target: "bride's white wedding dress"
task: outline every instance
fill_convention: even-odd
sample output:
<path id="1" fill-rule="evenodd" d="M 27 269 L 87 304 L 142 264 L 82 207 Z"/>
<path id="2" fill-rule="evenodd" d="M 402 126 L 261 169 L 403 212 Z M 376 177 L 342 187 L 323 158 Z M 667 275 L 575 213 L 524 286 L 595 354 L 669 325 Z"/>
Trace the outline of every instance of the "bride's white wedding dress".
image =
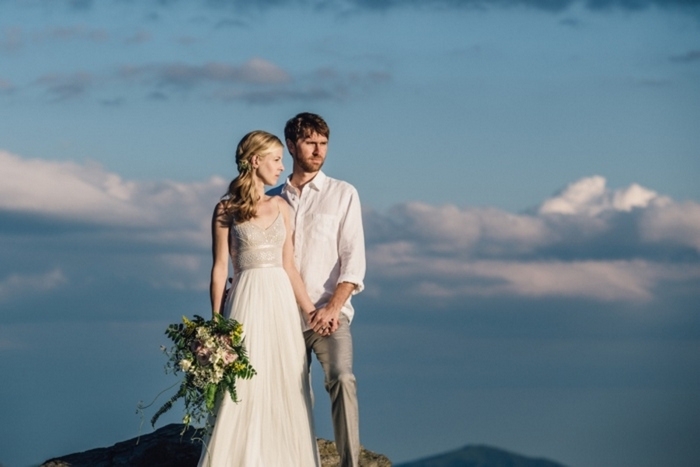
<path id="1" fill-rule="evenodd" d="M 250 360 L 257 373 L 251 380 L 236 380 L 239 403 L 234 403 L 226 393 L 220 403 L 211 436 L 205 440 L 199 465 L 205 467 L 243 467 L 320 466 L 314 431 L 305 346 L 299 313 L 290 281 L 282 265 L 282 250 L 286 232 L 283 216 L 279 214 L 274 222 L 265 230 L 248 221 L 231 227 L 231 237 L 234 247 L 232 257 L 236 274 L 232 288 L 226 303 L 224 315 L 242 323 Z"/>

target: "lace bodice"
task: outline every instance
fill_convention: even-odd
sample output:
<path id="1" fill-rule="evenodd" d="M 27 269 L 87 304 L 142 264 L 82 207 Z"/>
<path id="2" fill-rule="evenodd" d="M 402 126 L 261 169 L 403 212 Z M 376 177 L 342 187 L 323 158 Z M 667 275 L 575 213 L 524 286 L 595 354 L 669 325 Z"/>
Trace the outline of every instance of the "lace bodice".
<path id="1" fill-rule="evenodd" d="M 234 224 L 231 229 L 232 255 L 234 269 L 236 273 L 246 269 L 265 267 L 282 267 L 282 251 L 286 233 L 283 216 L 279 214 L 270 226 L 264 229 L 247 221 L 240 224 Z"/>

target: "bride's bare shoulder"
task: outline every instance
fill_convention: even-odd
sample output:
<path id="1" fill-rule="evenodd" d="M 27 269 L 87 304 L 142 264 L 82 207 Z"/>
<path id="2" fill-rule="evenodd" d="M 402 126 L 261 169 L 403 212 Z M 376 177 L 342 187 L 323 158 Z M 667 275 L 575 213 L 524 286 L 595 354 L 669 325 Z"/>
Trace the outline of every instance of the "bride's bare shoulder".
<path id="1" fill-rule="evenodd" d="M 287 203 L 282 196 L 278 195 L 271 195 L 271 200 L 277 204 L 280 210 L 284 210 L 288 209 L 288 207 Z"/>
<path id="2" fill-rule="evenodd" d="M 224 200 L 217 203 L 214 209 L 212 219 L 214 221 L 221 227 L 226 227 L 230 226 L 232 219 L 231 213 L 227 210 L 226 204 Z"/>

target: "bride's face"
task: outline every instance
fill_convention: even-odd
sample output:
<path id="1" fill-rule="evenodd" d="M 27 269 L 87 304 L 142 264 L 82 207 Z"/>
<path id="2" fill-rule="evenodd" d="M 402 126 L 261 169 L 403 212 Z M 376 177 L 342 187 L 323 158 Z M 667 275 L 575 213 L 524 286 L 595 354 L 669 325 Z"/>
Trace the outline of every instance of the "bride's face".
<path id="1" fill-rule="evenodd" d="M 279 177 L 284 170 L 284 167 L 282 162 L 283 152 L 283 147 L 276 147 L 270 151 L 263 157 L 259 159 L 259 164 L 256 170 L 256 174 L 262 181 L 266 185 L 271 186 L 276 184 Z"/>

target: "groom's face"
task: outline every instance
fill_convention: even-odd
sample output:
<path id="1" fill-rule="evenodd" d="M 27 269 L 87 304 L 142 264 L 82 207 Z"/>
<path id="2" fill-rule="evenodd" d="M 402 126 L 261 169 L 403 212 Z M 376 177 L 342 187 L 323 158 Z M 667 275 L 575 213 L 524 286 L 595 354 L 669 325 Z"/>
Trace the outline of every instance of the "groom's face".
<path id="1" fill-rule="evenodd" d="M 289 151 L 292 156 L 294 163 L 308 173 L 314 173 L 320 170 L 325 160 L 328 146 L 328 138 L 315 132 L 304 138 L 301 138 L 294 142 L 287 140 L 287 146 Z"/>

